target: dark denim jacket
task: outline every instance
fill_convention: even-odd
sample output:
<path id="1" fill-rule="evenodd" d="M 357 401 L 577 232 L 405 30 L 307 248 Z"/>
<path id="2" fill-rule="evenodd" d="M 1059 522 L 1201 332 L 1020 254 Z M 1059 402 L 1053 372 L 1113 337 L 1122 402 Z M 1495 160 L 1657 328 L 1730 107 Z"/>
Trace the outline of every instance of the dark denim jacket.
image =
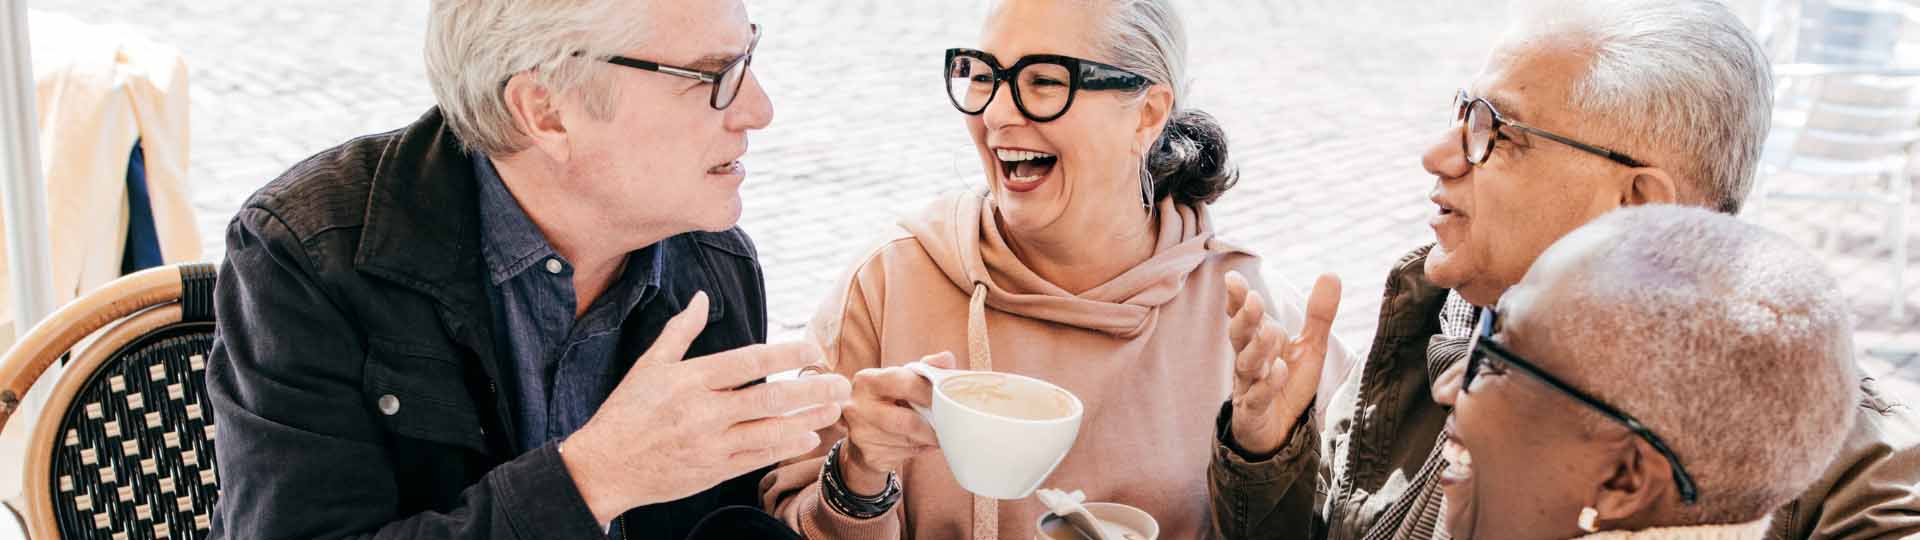
<path id="1" fill-rule="evenodd" d="M 299 538 L 599 538 L 602 534 L 551 444 L 516 456 L 498 382 L 506 365 L 494 348 L 473 168 L 437 109 L 403 130 L 356 139 L 304 161 L 251 197 L 228 227 L 228 250 L 216 291 L 217 338 L 210 360 L 207 381 L 217 424 L 218 465 L 223 494 L 213 521 L 213 537 L 255 540 Z M 702 270 L 660 292 L 663 301 L 649 302 L 622 325 L 618 356 L 630 362 L 650 346 L 662 326 L 699 289 L 710 294 L 709 323 L 687 354 L 696 357 L 765 341 L 765 287 L 752 242 L 742 231 L 731 231 L 678 236 L 677 245 L 695 246 L 678 264 L 699 264 Z M 703 515 L 728 504 L 756 504 L 756 484 L 765 471 L 734 479 L 688 499 L 636 509 L 623 517 L 628 539 L 682 539 Z"/>

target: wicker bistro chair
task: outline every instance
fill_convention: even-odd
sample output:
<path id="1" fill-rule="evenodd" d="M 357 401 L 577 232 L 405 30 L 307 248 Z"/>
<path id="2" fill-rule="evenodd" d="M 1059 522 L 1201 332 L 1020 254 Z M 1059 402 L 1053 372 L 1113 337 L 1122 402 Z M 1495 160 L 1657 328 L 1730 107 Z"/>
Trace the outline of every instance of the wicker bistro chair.
<path id="1" fill-rule="evenodd" d="M 205 365 L 214 337 L 212 297 L 216 271 L 210 264 L 162 266 L 119 278 L 63 307 L 24 336 L 0 361 L 0 425 L 11 418 L 32 383 L 63 355 L 71 358 L 48 402 L 33 422 L 25 459 L 23 507 L 16 507 L 32 539 L 200 539 L 208 536 L 211 514 L 219 493 L 214 450 L 215 429 L 204 384 Z M 91 343 L 74 348 L 91 335 Z"/>

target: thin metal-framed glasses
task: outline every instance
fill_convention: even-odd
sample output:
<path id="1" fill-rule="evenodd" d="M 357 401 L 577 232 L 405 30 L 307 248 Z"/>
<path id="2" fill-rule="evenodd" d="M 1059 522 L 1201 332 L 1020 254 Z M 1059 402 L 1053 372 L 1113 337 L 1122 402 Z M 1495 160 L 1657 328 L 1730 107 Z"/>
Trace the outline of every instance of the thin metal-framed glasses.
<path id="1" fill-rule="evenodd" d="M 745 53 L 734 59 L 717 71 L 706 71 L 687 67 L 670 65 L 618 55 L 607 57 L 604 61 L 621 66 L 696 80 L 712 85 L 712 92 L 709 103 L 714 110 L 724 110 L 737 98 L 752 62 L 752 58 L 761 34 L 760 26 L 754 23 L 751 27 L 752 37 Z"/>
<path id="2" fill-rule="evenodd" d="M 1683 502 L 1690 505 L 1696 504 L 1698 495 L 1696 485 L 1677 456 L 1664 441 L 1636 418 L 1598 399 L 1547 373 L 1535 364 L 1524 359 L 1511 351 L 1492 338 L 1496 328 L 1498 313 L 1490 308 L 1480 308 L 1475 332 L 1470 343 L 1468 363 L 1461 392 L 1469 393 L 1477 376 L 1483 371 L 1499 374 L 1507 373 L 1511 367 L 1531 377 L 1622 424 L 1632 432 L 1644 439 L 1670 463 L 1674 479 Z"/>
<path id="3" fill-rule="evenodd" d="M 1506 138 L 1501 132 L 1502 127 L 1509 127 L 1548 139 L 1629 167 L 1646 167 L 1645 163 L 1619 152 L 1582 142 L 1544 130 L 1508 120 L 1487 99 L 1471 97 L 1463 88 L 1455 96 L 1454 125 L 1464 125 L 1462 132 L 1462 145 L 1469 162 L 1475 165 L 1483 164 L 1490 156 L 1498 140 Z"/>
<path id="4" fill-rule="evenodd" d="M 981 115 L 996 96 L 1003 82 L 1010 87 L 1016 107 L 1028 120 L 1043 123 L 1057 119 L 1066 113 L 1080 90 L 1135 90 L 1148 86 L 1149 80 L 1145 77 L 1108 64 L 1066 56 L 1046 54 L 1024 56 L 1010 67 L 1004 68 L 992 54 L 973 49 L 955 48 L 946 50 L 944 66 L 945 85 L 952 104 L 961 112 L 968 115 Z"/>

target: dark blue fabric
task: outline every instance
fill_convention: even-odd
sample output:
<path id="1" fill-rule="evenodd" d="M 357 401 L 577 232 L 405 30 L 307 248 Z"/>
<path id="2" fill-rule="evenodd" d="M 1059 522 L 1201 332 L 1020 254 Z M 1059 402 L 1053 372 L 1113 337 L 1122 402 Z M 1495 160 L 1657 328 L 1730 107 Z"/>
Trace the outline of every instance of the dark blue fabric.
<path id="1" fill-rule="evenodd" d="M 507 188 L 488 158 L 475 154 L 473 160 L 480 191 L 482 250 L 488 270 L 496 344 L 512 368 L 513 380 L 510 398 L 518 421 L 516 428 L 520 451 L 529 451 L 582 427 L 618 380 L 615 354 L 620 326 L 635 307 L 648 300 L 661 285 L 665 251 L 656 244 L 630 254 L 617 280 L 575 320 L 574 265 L 555 251 Z"/>
<path id="2" fill-rule="evenodd" d="M 572 281 L 575 266 L 555 250 L 505 185 L 489 159 L 476 153 L 472 158 L 479 189 L 483 257 L 488 270 L 495 345 L 510 366 L 508 399 L 516 419 L 517 451 L 527 452 L 562 438 L 583 426 L 618 383 L 627 363 L 616 357 L 622 325 L 636 307 L 648 301 L 660 287 L 666 251 L 657 243 L 630 254 L 614 283 L 576 320 L 577 294 Z M 616 528 L 608 538 L 619 540 L 621 532 Z"/>
<path id="3" fill-rule="evenodd" d="M 129 213 L 128 228 L 122 256 L 121 271 L 123 275 L 164 264 L 154 218 L 147 182 L 143 146 L 137 139 L 132 148 L 126 179 L 127 202 Z"/>

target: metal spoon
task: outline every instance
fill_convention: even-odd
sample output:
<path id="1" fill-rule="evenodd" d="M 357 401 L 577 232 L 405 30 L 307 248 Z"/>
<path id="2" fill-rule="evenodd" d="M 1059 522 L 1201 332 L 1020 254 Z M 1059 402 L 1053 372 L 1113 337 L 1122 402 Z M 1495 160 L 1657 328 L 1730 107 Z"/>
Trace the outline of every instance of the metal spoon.
<path id="1" fill-rule="evenodd" d="M 1064 521 L 1068 525 L 1067 529 L 1073 531 L 1080 540 L 1108 540 L 1104 533 L 1104 528 L 1100 526 L 1090 513 L 1084 510 L 1072 512 L 1064 516 L 1053 514 L 1046 518 L 1045 522 Z"/>

